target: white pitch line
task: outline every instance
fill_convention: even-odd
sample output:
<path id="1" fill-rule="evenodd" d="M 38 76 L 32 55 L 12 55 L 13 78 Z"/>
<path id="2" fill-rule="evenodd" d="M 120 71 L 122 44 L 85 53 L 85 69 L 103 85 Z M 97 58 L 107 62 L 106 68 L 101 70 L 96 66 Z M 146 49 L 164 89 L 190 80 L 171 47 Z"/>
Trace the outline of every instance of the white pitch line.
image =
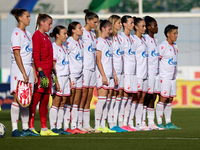
<path id="1" fill-rule="evenodd" d="M 106 139 L 115 140 L 199 140 L 200 138 L 184 138 L 174 137 L 158 138 L 154 137 L 146 138 L 129 138 L 113 137 L 59 137 L 53 136 L 55 137 L 18 137 L 20 138 L 12 137 L 8 137 L 4 139 L 16 139 L 16 140 L 20 139 L 24 140 L 35 139 L 90 139 L 99 140 L 97 139 L 102 140 Z"/>

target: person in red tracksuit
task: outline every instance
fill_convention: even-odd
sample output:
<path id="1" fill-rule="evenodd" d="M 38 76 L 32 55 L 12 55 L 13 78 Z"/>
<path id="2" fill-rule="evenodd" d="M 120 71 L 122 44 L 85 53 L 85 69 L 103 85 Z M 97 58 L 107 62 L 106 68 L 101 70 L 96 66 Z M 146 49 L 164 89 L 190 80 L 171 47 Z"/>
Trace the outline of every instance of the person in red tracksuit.
<path id="1" fill-rule="evenodd" d="M 38 76 L 38 81 L 36 85 L 35 83 L 33 98 L 32 102 L 30 106 L 29 119 L 29 126 L 31 130 L 35 133 L 37 133 L 37 132 L 34 128 L 34 121 L 37 103 L 40 102 L 39 108 L 39 112 L 41 124 L 41 128 L 40 135 L 42 136 L 53 135 L 57 135 L 59 134 L 55 133 L 48 129 L 46 124 L 47 118 L 48 109 L 47 107 L 49 100 L 49 95 L 51 92 L 51 75 L 53 67 L 53 50 L 51 42 L 49 36 L 45 33 L 48 32 L 52 27 L 52 19 L 49 15 L 45 14 L 39 14 L 37 19 L 36 26 L 36 31 L 33 35 L 32 39 L 33 43 L 33 59 L 35 66 L 34 76 Z M 40 85 L 42 85 L 41 83 L 42 79 L 48 80 L 47 81 L 46 87 Z"/>

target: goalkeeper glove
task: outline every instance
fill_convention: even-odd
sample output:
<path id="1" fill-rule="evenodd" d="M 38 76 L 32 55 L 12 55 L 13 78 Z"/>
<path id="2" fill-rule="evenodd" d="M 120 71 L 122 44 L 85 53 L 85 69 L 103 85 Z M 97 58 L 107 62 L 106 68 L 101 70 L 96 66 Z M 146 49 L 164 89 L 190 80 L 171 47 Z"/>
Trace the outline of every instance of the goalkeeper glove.
<path id="1" fill-rule="evenodd" d="M 53 84 L 52 84 L 54 87 L 57 82 L 57 79 L 55 69 L 52 69 L 52 74 Z"/>
<path id="2" fill-rule="evenodd" d="M 45 75 L 43 71 L 39 71 L 39 75 L 41 79 L 40 86 L 43 88 L 47 88 L 49 83 L 49 80 Z"/>

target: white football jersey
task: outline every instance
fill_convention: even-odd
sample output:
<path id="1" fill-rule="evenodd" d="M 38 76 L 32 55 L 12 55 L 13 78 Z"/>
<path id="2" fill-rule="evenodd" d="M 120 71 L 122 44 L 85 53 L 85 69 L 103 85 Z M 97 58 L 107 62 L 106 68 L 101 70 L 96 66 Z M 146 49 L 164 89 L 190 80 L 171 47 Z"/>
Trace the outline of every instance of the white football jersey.
<path id="1" fill-rule="evenodd" d="M 135 52 L 135 47 L 133 43 L 134 42 L 133 40 L 133 36 L 131 35 L 128 36 L 123 33 L 125 32 L 122 32 L 119 36 L 119 38 L 122 44 L 122 47 L 124 51 L 124 57 L 123 55 L 124 61 L 124 74 L 132 74 L 136 75 L 137 70 L 136 70 L 137 68 L 137 64 Z"/>
<path id="2" fill-rule="evenodd" d="M 84 46 L 83 55 L 83 63 L 84 69 L 91 70 L 91 71 L 95 71 L 96 67 L 96 38 L 95 34 L 93 30 L 89 31 L 87 31 L 84 27 L 83 29 L 83 35 L 79 37 L 82 41 Z"/>
<path id="3" fill-rule="evenodd" d="M 19 49 L 20 50 L 20 54 L 22 61 L 23 65 L 29 65 L 33 63 L 32 52 L 32 39 L 31 35 L 27 30 L 23 31 L 20 28 L 16 27 L 13 31 L 11 35 L 11 42 L 10 46 L 11 52 L 11 62 L 12 64 L 16 64 L 16 61 L 14 56 L 14 52 L 12 51 L 17 50 Z"/>
<path id="4" fill-rule="evenodd" d="M 113 48 L 113 62 L 114 68 L 116 72 L 116 74 L 123 74 L 123 69 L 124 61 L 123 63 L 124 59 L 123 61 L 124 50 L 121 42 L 118 35 L 117 36 L 113 36 L 112 44 Z"/>
<path id="5" fill-rule="evenodd" d="M 96 43 L 97 49 L 97 50 L 101 51 L 101 61 L 106 77 L 110 78 L 111 77 L 114 75 L 113 68 L 114 70 L 113 65 L 113 58 L 112 43 L 111 39 L 108 38 L 104 39 L 101 37 L 100 36 L 97 40 L 97 45 Z M 97 67 L 97 77 L 100 73 L 98 69 L 98 65 Z"/>
<path id="6" fill-rule="evenodd" d="M 175 42 L 173 45 L 170 45 L 166 40 L 164 41 L 159 45 L 160 61 L 160 76 L 161 78 L 172 79 L 176 79 L 177 72 L 177 68 L 178 52 L 178 48 Z"/>
<path id="7" fill-rule="evenodd" d="M 146 79 L 147 78 L 148 64 L 148 60 L 147 47 L 146 43 L 145 43 L 143 38 L 140 38 L 135 35 L 133 36 L 135 48 L 136 53 L 137 65 L 137 77 L 142 79 Z"/>
<path id="8" fill-rule="evenodd" d="M 55 68 L 56 68 L 57 76 L 61 76 L 68 75 L 70 74 L 69 63 L 69 58 L 67 50 L 65 46 L 64 45 L 60 46 L 58 45 L 54 42 L 52 45 L 53 49 L 53 60 L 56 61 Z"/>
<path id="9" fill-rule="evenodd" d="M 144 38 L 144 42 L 145 42 L 147 46 L 148 60 L 148 73 L 150 74 L 157 75 L 159 72 L 159 48 L 158 41 L 155 37 L 153 38 L 151 37 L 147 34 L 145 34 L 143 38 Z"/>
<path id="10" fill-rule="evenodd" d="M 81 40 L 80 39 L 77 41 L 72 38 L 74 37 L 69 37 L 65 43 L 64 45 L 65 45 L 68 51 L 69 55 L 69 63 L 71 75 L 75 77 L 78 77 L 82 75 L 83 67 L 83 44 Z"/>

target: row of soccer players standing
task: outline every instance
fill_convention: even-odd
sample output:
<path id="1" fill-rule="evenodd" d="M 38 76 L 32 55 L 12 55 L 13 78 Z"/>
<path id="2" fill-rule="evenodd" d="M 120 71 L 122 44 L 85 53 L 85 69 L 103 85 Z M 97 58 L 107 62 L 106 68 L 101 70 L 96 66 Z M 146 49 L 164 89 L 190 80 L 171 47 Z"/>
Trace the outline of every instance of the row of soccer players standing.
<path id="1" fill-rule="evenodd" d="M 36 23 L 36 31 L 31 39 L 31 35 L 25 28 L 30 24 L 30 16 L 27 10 L 23 9 L 15 9 L 11 12 L 18 22 L 18 26 L 13 30 L 11 37 L 11 94 L 15 95 L 11 108 L 12 136 L 29 136 L 69 134 L 73 134 L 77 133 L 84 134 L 89 132 L 106 133 L 148 130 L 163 130 L 166 128 L 172 129 L 179 128 L 171 124 L 171 103 L 176 93 L 177 56 L 178 50 L 175 42 L 177 38 L 178 27 L 173 25 L 168 25 L 164 32 L 167 39 L 158 46 L 158 42 L 154 35 L 158 30 L 156 19 L 146 15 L 145 19 L 133 17 L 126 15 L 121 18 L 117 15 L 113 15 L 107 20 L 99 20 L 98 15 L 85 9 L 85 20 L 86 24 L 83 28 L 80 23 L 75 21 L 70 23 L 67 31 L 65 27 L 59 25 L 54 28 L 50 36 L 55 38 L 55 42 L 52 44 L 49 37 L 46 33 L 52 28 L 52 18 L 46 14 L 39 14 Z M 18 79 L 34 85 L 32 102 L 29 107 L 21 107 L 16 98 L 16 88 Z M 95 110 L 95 130 L 90 125 L 90 104 L 92 97 L 94 87 L 97 87 L 98 99 Z M 39 111 L 41 126 L 40 134 L 34 129 L 34 121 L 37 103 L 40 102 Z M 49 114 L 50 126 L 51 130 L 48 129 L 46 124 L 48 111 L 47 107 L 50 93 L 53 97 L 53 103 L 50 109 Z M 157 94 L 160 94 L 160 98 L 156 108 L 158 127 L 154 122 L 154 104 Z M 19 109 L 21 116 L 23 131 L 18 130 L 18 121 Z M 165 114 L 166 126 L 162 124 L 163 110 Z M 148 115 L 148 127 L 146 124 L 146 110 Z M 134 28 L 136 35 L 129 35 Z M 118 34 L 122 26 L 123 32 Z M 109 128 L 105 125 L 108 120 Z M 71 129 L 68 127 L 71 120 Z M 53 78 L 50 76 L 56 76 L 57 80 Z M 46 88 L 42 85 L 46 83 Z M 136 119 L 134 124 L 134 115 Z M 147 34 L 143 35 L 146 31 Z M 62 127 L 63 123 L 64 129 Z"/>

